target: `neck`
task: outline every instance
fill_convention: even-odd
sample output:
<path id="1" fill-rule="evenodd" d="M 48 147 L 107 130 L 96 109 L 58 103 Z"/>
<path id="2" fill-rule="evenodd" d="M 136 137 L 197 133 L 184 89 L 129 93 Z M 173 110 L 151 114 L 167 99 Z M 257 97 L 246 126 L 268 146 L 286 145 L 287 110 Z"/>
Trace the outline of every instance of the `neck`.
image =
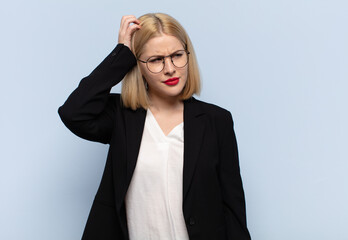
<path id="1" fill-rule="evenodd" d="M 166 112 L 174 111 L 183 110 L 183 101 L 181 100 L 177 97 L 168 97 L 162 98 L 158 96 L 150 95 L 149 94 L 150 104 L 150 109 L 153 110 L 157 111 Z"/>

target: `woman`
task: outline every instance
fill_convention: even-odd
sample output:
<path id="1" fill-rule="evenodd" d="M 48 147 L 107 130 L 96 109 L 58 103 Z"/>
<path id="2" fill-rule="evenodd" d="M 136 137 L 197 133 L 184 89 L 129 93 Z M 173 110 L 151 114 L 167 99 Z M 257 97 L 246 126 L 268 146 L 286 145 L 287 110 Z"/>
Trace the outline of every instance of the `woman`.
<path id="1" fill-rule="evenodd" d="M 58 111 L 63 122 L 73 133 L 85 139 L 110 145 L 104 173 L 90 212 L 82 239 L 144 240 L 151 239 L 204 240 L 251 239 L 246 224 L 245 202 L 238 160 L 237 146 L 230 112 L 220 107 L 197 100 L 192 95 L 200 92 L 200 80 L 194 52 L 190 39 L 181 25 L 173 18 L 165 14 L 145 14 L 138 19 L 134 16 L 124 16 L 121 21 L 117 46 L 90 75 L 84 78 Z M 122 80 L 122 94 L 110 94 L 111 88 Z"/>

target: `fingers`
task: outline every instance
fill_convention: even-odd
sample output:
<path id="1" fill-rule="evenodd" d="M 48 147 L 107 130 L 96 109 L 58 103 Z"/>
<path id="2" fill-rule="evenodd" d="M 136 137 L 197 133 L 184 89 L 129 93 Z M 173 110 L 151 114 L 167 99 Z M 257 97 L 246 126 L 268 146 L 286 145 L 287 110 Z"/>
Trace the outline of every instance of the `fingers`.
<path id="1" fill-rule="evenodd" d="M 121 20 L 119 34 L 119 43 L 123 43 L 125 45 L 129 47 L 133 33 L 137 30 L 141 28 L 140 23 L 140 21 L 133 15 L 125 15 L 127 16 L 123 16 Z"/>
<path id="2" fill-rule="evenodd" d="M 121 20 L 121 29 L 127 29 L 127 27 L 128 27 L 130 23 L 140 24 L 140 21 L 133 15 L 125 15 L 127 16 L 123 16 Z"/>
<path id="3" fill-rule="evenodd" d="M 141 28 L 140 25 L 134 25 L 136 24 L 132 25 L 129 27 L 128 28 L 126 32 L 126 34 L 127 36 L 131 36 L 134 32 L 135 31 Z"/>

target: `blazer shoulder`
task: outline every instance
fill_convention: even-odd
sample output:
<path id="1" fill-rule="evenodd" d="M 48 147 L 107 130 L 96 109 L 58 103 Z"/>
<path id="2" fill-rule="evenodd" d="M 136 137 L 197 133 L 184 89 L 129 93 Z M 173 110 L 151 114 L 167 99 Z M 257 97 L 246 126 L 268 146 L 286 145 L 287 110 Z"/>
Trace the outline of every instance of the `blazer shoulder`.
<path id="1" fill-rule="evenodd" d="M 222 118 L 226 120 L 227 120 L 230 118 L 232 118 L 231 113 L 230 111 L 222 107 L 212 103 L 199 100 L 195 98 L 193 98 L 194 102 L 196 102 L 196 104 L 200 106 L 200 107 L 206 114 L 210 115 L 215 118 Z"/>

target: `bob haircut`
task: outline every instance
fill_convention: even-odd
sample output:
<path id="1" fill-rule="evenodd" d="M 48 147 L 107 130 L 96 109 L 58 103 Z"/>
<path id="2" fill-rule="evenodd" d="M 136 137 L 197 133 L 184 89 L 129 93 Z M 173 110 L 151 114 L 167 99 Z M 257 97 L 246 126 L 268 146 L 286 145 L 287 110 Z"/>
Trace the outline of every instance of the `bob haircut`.
<path id="1" fill-rule="evenodd" d="M 188 66 L 188 76 L 187 81 L 179 97 L 182 101 L 188 99 L 194 94 L 199 95 L 201 88 L 200 75 L 195 53 L 189 36 L 179 22 L 169 15 L 162 13 L 150 13 L 144 15 L 139 18 L 141 29 L 138 30 L 133 34 L 131 42 L 131 48 L 134 55 L 138 58 L 143 52 L 144 45 L 152 38 L 160 36 L 164 34 L 176 37 L 182 44 L 185 49 L 190 52 Z M 139 65 L 137 63 L 126 75 L 122 82 L 121 99 L 123 106 L 130 108 L 134 110 L 141 107 L 145 109 L 149 108 L 149 100 L 145 84 L 146 82 L 141 73 Z"/>

